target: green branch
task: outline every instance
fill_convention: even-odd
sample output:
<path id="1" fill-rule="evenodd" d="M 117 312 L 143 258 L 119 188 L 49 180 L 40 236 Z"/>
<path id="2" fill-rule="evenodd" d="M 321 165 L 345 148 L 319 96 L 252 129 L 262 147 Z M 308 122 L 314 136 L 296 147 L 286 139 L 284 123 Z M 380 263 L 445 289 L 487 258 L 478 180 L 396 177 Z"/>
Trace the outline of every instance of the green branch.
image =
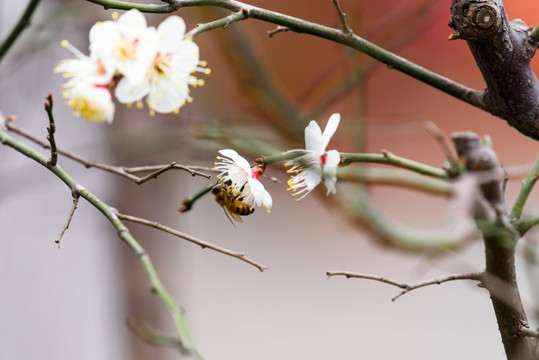
<path id="1" fill-rule="evenodd" d="M 10 48 L 15 42 L 24 29 L 30 24 L 30 20 L 40 0 L 31 0 L 28 4 L 26 9 L 17 23 L 10 33 L 0 46 L 0 63 Z"/>
<path id="2" fill-rule="evenodd" d="M 531 35 L 537 40 L 539 40 L 539 25 L 538 25 L 532 30 Z"/>
<path id="3" fill-rule="evenodd" d="M 406 169 L 425 175 L 442 179 L 446 179 L 448 176 L 447 172 L 443 169 L 424 164 L 413 160 L 408 159 L 395 155 L 383 149 L 382 154 L 358 153 L 359 154 L 348 153 L 340 153 L 342 161 L 342 165 L 348 165 L 352 163 L 373 163 L 386 164 Z"/>
<path id="4" fill-rule="evenodd" d="M 539 173 L 539 155 L 535 161 L 526 178 L 523 183 L 520 191 L 515 202 L 511 211 L 511 216 L 516 219 L 520 219 L 523 211 L 524 206 L 533 188 L 538 179 Z"/>
<path id="5" fill-rule="evenodd" d="M 116 228 L 118 235 L 135 253 L 139 258 L 145 270 L 150 282 L 150 288 L 162 301 L 169 311 L 176 327 L 181 340 L 183 349 L 194 356 L 198 359 L 202 359 L 192 342 L 186 323 L 181 310 L 173 298 L 163 285 L 153 265 L 149 256 L 145 250 L 131 234 L 128 229 L 118 218 L 115 213 L 115 210 L 99 199 L 92 193 L 81 185 L 58 165 L 52 166 L 48 166 L 48 158 L 44 155 L 30 147 L 16 140 L 4 131 L 0 129 L 0 142 L 10 147 L 24 155 L 34 160 L 51 171 L 68 186 L 72 193 L 76 194 L 85 199 L 102 213 L 112 224 Z"/>
<path id="6" fill-rule="evenodd" d="M 342 30 L 325 26 L 237 1 L 229 0 L 163 0 L 170 6 L 146 5 L 114 0 L 86 0 L 106 7 L 126 10 L 135 8 L 145 12 L 166 13 L 185 7 L 208 6 L 223 8 L 237 13 L 241 11 L 245 18 L 252 18 L 282 26 L 298 33 L 303 33 L 327 39 L 334 42 L 339 43 L 359 51 L 385 64 L 389 67 L 402 72 L 416 79 L 469 104 L 484 110 L 488 110 L 483 100 L 483 92 L 472 89 L 420 66 L 378 46 L 352 33 L 346 33 Z"/>
<path id="7" fill-rule="evenodd" d="M 172 6 L 152 4 L 142 4 L 125 1 L 113 0 L 85 0 L 102 6 L 106 9 L 115 9 L 124 10 L 137 9 L 142 12 L 151 13 L 169 13 L 173 12 L 177 9 Z"/>
<path id="8" fill-rule="evenodd" d="M 381 185 L 387 185 L 416 190 L 436 195 L 448 196 L 452 194 L 453 190 L 452 184 L 447 181 L 413 173 L 398 169 L 375 168 L 371 167 L 346 167 L 338 170 L 337 176 L 338 180 L 343 181 Z"/>
<path id="9" fill-rule="evenodd" d="M 196 28 L 193 29 L 185 34 L 186 37 L 194 37 L 204 32 L 212 30 L 218 28 L 227 28 L 230 24 L 244 20 L 246 17 L 242 11 L 238 11 L 229 15 L 225 17 L 205 24 L 198 24 Z"/>

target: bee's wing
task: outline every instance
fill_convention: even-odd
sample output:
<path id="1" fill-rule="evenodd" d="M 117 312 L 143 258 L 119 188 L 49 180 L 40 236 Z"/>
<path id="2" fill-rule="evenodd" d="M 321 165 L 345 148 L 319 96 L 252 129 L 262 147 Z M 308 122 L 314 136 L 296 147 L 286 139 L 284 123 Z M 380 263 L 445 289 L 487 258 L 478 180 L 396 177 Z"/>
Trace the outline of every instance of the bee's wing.
<path id="1" fill-rule="evenodd" d="M 231 223 L 235 226 L 234 222 L 231 220 L 234 220 L 241 223 L 242 222 L 242 218 L 237 214 L 230 212 L 227 208 L 223 206 L 222 208 L 223 208 L 225 214 Z"/>

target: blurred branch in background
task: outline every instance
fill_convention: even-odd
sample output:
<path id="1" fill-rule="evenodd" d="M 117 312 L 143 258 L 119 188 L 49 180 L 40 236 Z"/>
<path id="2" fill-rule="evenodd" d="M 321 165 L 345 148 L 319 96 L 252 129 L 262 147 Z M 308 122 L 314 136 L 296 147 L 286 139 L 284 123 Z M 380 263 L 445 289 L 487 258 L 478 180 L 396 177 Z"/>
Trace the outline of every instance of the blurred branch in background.
<path id="1" fill-rule="evenodd" d="M 28 4 L 20 19 L 18 21 L 8 36 L 4 39 L 0 45 L 0 64 L 4 57 L 14 43 L 21 34 L 30 24 L 31 18 L 40 0 L 31 0 Z"/>

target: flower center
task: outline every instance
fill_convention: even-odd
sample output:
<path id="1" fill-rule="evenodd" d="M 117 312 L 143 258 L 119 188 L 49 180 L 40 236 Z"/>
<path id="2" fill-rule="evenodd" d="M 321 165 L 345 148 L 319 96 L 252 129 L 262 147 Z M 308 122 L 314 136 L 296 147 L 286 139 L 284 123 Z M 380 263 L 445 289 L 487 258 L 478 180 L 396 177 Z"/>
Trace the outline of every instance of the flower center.
<path id="1" fill-rule="evenodd" d="M 132 61 L 136 59 L 136 54 L 138 39 L 132 41 L 128 39 L 123 35 L 122 35 L 115 50 L 115 52 L 119 59 L 123 61 Z"/>
<path id="2" fill-rule="evenodd" d="M 253 179 L 259 180 L 263 175 L 265 171 L 265 164 L 261 164 L 257 165 L 252 168 L 251 169 L 251 173 Z"/>
<path id="3" fill-rule="evenodd" d="M 162 77 L 167 75 L 170 71 L 170 65 L 169 56 L 161 54 L 162 53 L 157 53 L 156 57 L 153 64 L 153 67 L 157 75 Z"/>
<path id="4" fill-rule="evenodd" d="M 327 155 L 326 154 L 322 154 L 320 157 L 320 161 L 322 165 L 322 168 L 325 164 L 327 159 Z"/>

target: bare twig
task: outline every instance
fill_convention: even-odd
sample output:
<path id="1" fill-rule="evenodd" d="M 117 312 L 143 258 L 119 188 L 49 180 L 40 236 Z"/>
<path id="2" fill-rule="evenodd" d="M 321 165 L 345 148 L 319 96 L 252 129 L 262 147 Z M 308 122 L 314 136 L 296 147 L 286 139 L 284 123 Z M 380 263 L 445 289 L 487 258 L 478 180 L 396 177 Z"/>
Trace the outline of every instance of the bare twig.
<path id="1" fill-rule="evenodd" d="M 245 256 L 245 254 L 232 251 L 227 249 L 204 241 L 161 224 L 157 222 L 128 215 L 123 214 L 116 212 L 116 216 L 120 219 L 152 227 L 170 234 L 181 238 L 197 245 L 204 249 L 207 248 L 238 259 L 256 267 L 262 272 L 268 268 L 266 266 L 259 264 Z"/>
<path id="2" fill-rule="evenodd" d="M 49 122 L 49 126 L 47 129 L 48 132 L 47 139 L 49 141 L 51 152 L 51 156 L 47 163 L 47 166 L 56 166 L 58 157 L 58 153 L 54 135 L 56 129 L 53 115 L 52 111 L 53 107 L 53 103 L 52 94 L 50 94 L 46 97 L 47 101 L 44 105 L 48 116 Z"/>
<path id="3" fill-rule="evenodd" d="M 187 171 L 193 176 L 201 176 L 206 178 L 210 178 L 210 175 L 195 170 L 196 166 L 187 166 L 174 163 L 161 165 L 128 168 L 120 167 L 104 164 L 87 159 L 79 155 L 60 148 L 56 148 L 58 153 L 82 164 L 88 168 L 93 167 L 122 176 L 139 184 L 141 184 L 152 178 L 155 178 L 162 173 L 171 169 L 175 169 Z M 14 132 L 39 145 L 46 149 L 51 148 L 50 144 L 42 140 L 25 130 L 8 121 L 6 125 L 9 130 Z M 151 171 L 158 172 L 158 174 L 149 174 L 152 176 L 139 177 L 132 174 L 134 173 Z M 164 171 L 159 171 L 165 168 L 168 168 Z"/>
<path id="4" fill-rule="evenodd" d="M 345 14 L 338 0 L 332 0 L 333 3 L 336 8 L 337 11 L 340 19 L 342 30 L 344 34 L 350 34 L 353 32 L 352 31 L 348 25 L 345 18 Z"/>
<path id="5" fill-rule="evenodd" d="M 430 135 L 436 140 L 442 149 L 445 155 L 447 160 L 452 164 L 457 164 L 457 157 L 455 152 L 448 139 L 445 135 L 438 127 L 435 123 L 429 121 L 425 123 L 425 128 Z"/>
<path id="6" fill-rule="evenodd" d="M 427 286 L 436 284 L 437 285 L 447 282 L 457 280 L 472 280 L 481 282 L 483 278 L 483 273 L 470 273 L 451 275 L 444 277 L 411 284 L 404 283 L 379 276 L 366 274 L 348 272 L 338 271 L 327 271 L 327 277 L 340 276 L 344 276 L 347 278 L 358 278 L 382 282 L 403 289 L 403 291 L 391 299 L 393 302 L 403 295 L 413 290 Z"/>
<path id="7" fill-rule="evenodd" d="M 221 27 L 226 29 L 230 24 L 246 19 L 244 12 L 240 10 L 229 15 L 225 17 L 205 24 L 198 24 L 198 26 L 185 34 L 186 37 L 190 37 L 192 38 L 204 32 L 212 30 Z"/>
<path id="8" fill-rule="evenodd" d="M 267 33 L 269 37 L 272 37 L 277 34 L 283 32 L 287 32 L 291 30 L 287 27 L 278 25 L 275 29 L 271 30 L 268 30 Z"/>
<path id="9" fill-rule="evenodd" d="M 77 207 L 79 198 L 79 194 L 75 192 L 72 193 L 73 198 L 73 202 L 65 224 L 64 225 L 59 235 L 55 240 L 55 243 L 58 244 L 58 249 L 60 246 L 60 242 L 66 230 L 68 229 L 75 211 Z"/>

